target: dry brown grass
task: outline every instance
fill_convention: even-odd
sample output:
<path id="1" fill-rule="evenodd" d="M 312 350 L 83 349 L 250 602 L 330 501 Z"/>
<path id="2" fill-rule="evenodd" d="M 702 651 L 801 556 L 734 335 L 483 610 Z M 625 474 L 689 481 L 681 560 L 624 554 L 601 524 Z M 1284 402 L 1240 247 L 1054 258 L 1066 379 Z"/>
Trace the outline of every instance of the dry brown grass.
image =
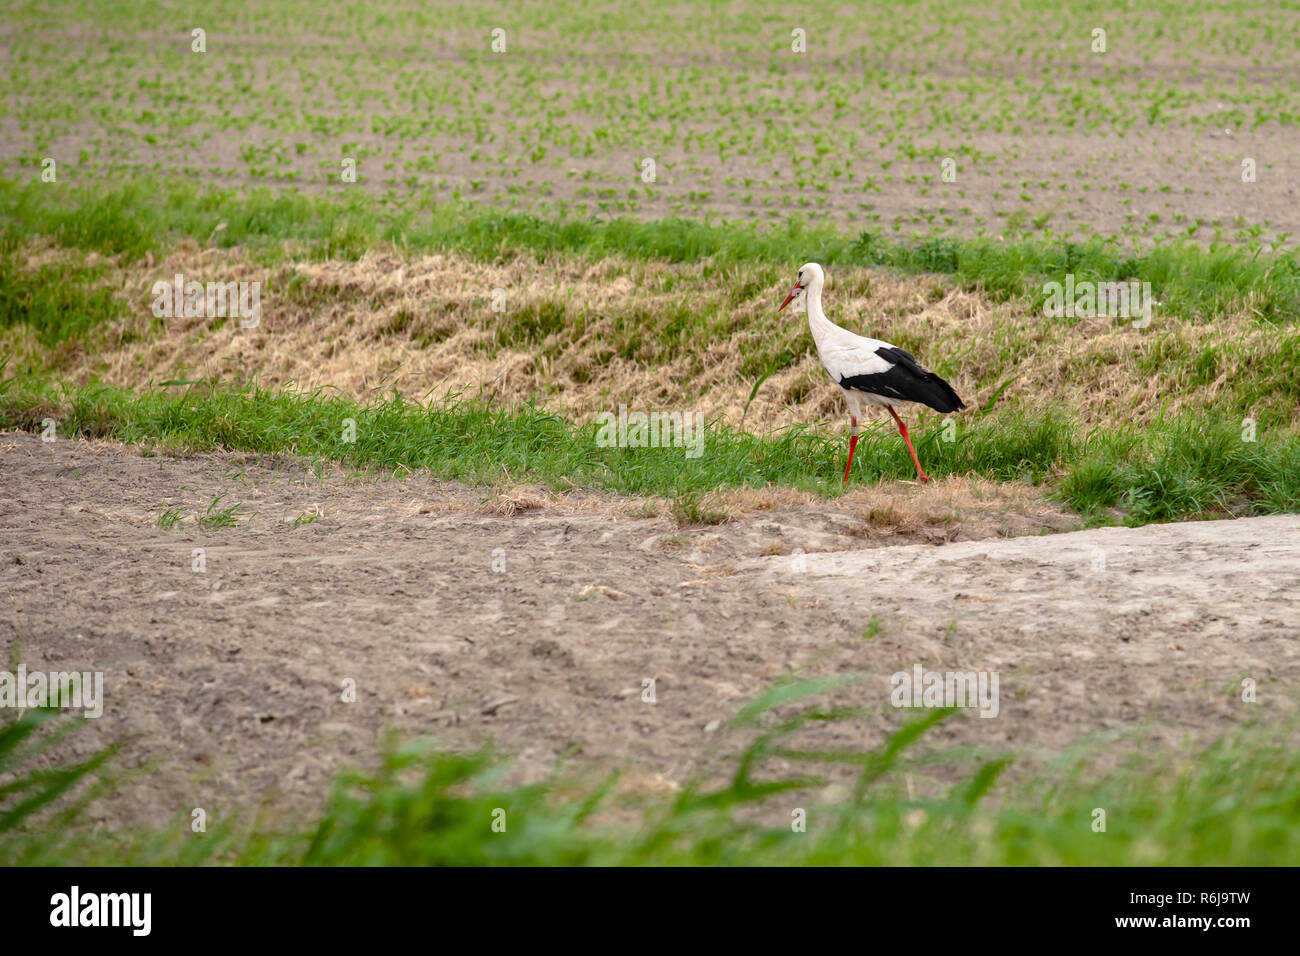
<path id="1" fill-rule="evenodd" d="M 135 389 L 178 377 L 336 390 L 362 400 L 392 391 L 418 399 L 458 393 L 512 401 L 529 398 L 578 420 L 625 403 L 631 408 L 693 411 L 739 426 L 755 376 L 753 355 L 791 351 L 795 361 L 766 380 L 744 418 L 746 429 L 762 431 L 795 423 L 839 423 L 845 413 L 842 398 L 821 369 L 802 315 L 774 312 L 790 278 L 763 266 L 739 266 L 722 276 L 708 275 L 704 266 L 618 260 L 524 259 L 493 265 L 447 254 L 405 258 L 392 249 L 371 252 L 360 260 L 258 265 L 238 250 L 214 250 L 188 242 L 161 261 L 111 262 L 105 281 L 122 291 L 123 315 L 95 343 L 44 350 L 26 328 L 6 331 L 0 347 L 25 361 L 49 363 L 70 378 L 84 382 L 92 376 Z M 1277 331 L 1245 315 L 1206 325 L 1159 319 L 1143 333 L 1100 318 L 1071 324 L 1045 319 L 1024 302 L 999 303 L 936 277 L 902 277 L 868 269 L 832 269 L 825 302 L 832 317 L 851 329 L 894 341 L 947 375 L 969 406 L 979 407 L 1002 381 L 1015 380 L 1001 398 L 1032 411 L 1054 404 L 1069 409 L 1085 424 L 1113 424 L 1210 404 L 1274 347 Z M 234 320 L 153 319 L 149 286 L 178 273 L 191 280 L 262 281 L 262 325 L 246 331 Z M 1243 347 L 1221 352 L 1217 379 L 1191 383 L 1185 362 L 1162 363 L 1161 356 L 1194 353 L 1227 341 Z M 519 345 L 521 323 L 549 309 L 563 309 L 559 325 Z M 698 327 L 675 339 L 663 326 L 679 312 L 698 321 Z M 32 267 L 72 253 L 35 247 L 28 252 Z M 494 289 L 507 293 L 504 313 L 491 310 Z"/>

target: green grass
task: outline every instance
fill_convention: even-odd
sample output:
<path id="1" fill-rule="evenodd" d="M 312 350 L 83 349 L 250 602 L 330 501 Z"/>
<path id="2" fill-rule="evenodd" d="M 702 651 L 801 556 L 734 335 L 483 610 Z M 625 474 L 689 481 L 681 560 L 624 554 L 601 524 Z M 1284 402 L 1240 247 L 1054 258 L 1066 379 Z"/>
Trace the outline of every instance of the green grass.
<path id="1" fill-rule="evenodd" d="M 32 329 L 42 345 L 52 348 L 65 341 L 82 336 L 119 314 L 121 306 L 110 289 L 103 284 L 104 265 L 82 266 L 71 264 L 46 265 L 36 269 L 28 269 L 13 252 L 0 251 L 0 330 L 26 325 Z"/>
<path id="2" fill-rule="evenodd" d="M 0 787 L 0 862 L 5 859 L 4 844 L 28 821 L 56 804 L 100 769 L 119 748 L 115 746 L 103 749 L 84 761 L 39 767 L 33 765 L 41 754 L 57 750 L 59 744 L 78 728 L 72 720 L 55 708 L 37 708 L 26 711 L 20 718 L 0 724 L 0 777 L 6 780 Z M 80 800 L 64 806 L 52 823 L 56 827 L 68 824 L 88 801 Z"/>
<path id="3" fill-rule="evenodd" d="M 199 527 L 207 531 L 213 531 L 238 526 L 239 518 L 245 515 L 248 510 L 241 504 L 237 504 L 219 508 L 223 495 L 217 495 L 209 505 L 205 512 L 197 517 Z"/>
<path id="4" fill-rule="evenodd" d="M 13 376 L 0 382 L 0 427 L 35 431 L 47 415 L 59 419 L 58 434 L 69 437 L 108 438 L 150 449 L 226 450 L 327 460 L 386 475 L 408 468 L 480 485 L 531 480 L 559 490 L 581 486 L 672 498 L 679 521 L 708 524 L 722 519 L 700 501 L 702 492 L 741 487 L 790 486 L 830 497 L 840 494 L 844 441 L 803 427 L 790 427 L 762 437 L 710 424 L 700 457 L 688 458 L 682 448 L 600 447 L 595 424 L 578 425 L 528 404 L 504 409 L 481 401 L 453 400 L 422 405 L 396 396 L 364 405 L 343 397 L 247 387 L 176 386 L 138 394 L 104 385 L 55 387 L 43 379 Z M 1300 436 L 1288 431 L 1245 442 L 1238 422 L 1188 414 L 1140 430 L 1079 432 L 1066 417 L 1005 413 L 972 418 L 948 442 L 941 427 L 915 428 L 915 448 L 933 479 L 953 474 L 1044 484 L 1081 513 L 1103 518 L 1116 507 L 1133 523 L 1183 518 L 1300 511 Z M 915 478 L 911 462 L 895 431 L 883 426 L 863 429 L 850 484 Z M 233 519 L 231 508 L 207 516 L 218 523 Z M 355 441 L 347 441 L 349 418 L 356 423 Z"/>
<path id="5" fill-rule="evenodd" d="M 1295 434 L 1277 442 L 1243 441 L 1243 428 L 1237 423 L 1189 416 L 1158 425 L 1154 432 L 1100 430 L 1090 435 L 1060 484 L 1063 497 L 1075 507 L 1088 512 L 1119 506 L 1125 510 L 1130 522 L 1136 524 L 1215 512 L 1240 514 L 1242 508 L 1257 513 L 1300 511 L 1300 441 Z"/>
<path id="6" fill-rule="evenodd" d="M 1021 297 L 1041 303 L 1043 283 L 1074 274 L 1077 281 L 1150 281 L 1162 315 L 1201 320 L 1247 310 L 1268 323 L 1300 320 L 1300 260 L 1295 252 L 1265 252 L 1259 244 L 1201 246 L 1188 242 L 1170 242 L 1139 252 L 1118 240 L 1095 238 L 1073 241 L 1022 238 L 1006 241 L 991 238 L 887 239 L 875 232 L 847 234 L 792 219 L 764 228 L 740 222 L 710 223 L 677 218 L 643 221 L 630 218 L 566 219 L 494 210 L 478 204 L 413 200 L 397 205 L 356 192 L 337 197 L 274 193 L 264 188 L 239 192 L 185 182 L 58 188 L 0 179 L 0 250 L 12 251 L 41 236 L 66 247 L 112 255 L 163 255 L 180 239 L 250 248 L 272 262 L 286 255 L 286 241 L 300 242 L 310 256 L 355 259 L 378 245 L 392 243 L 410 252 L 449 250 L 492 261 L 566 254 L 597 260 L 613 256 L 681 262 L 707 261 L 713 274 L 741 262 L 796 266 L 812 259 L 830 266 L 884 266 L 905 272 L 949 274 L 965 287 L 983 289 L 1000 298 Z M 0 317 L 11 323 L 25 314 L 12 305 Z M 0 277 L 7 285 L 32 280 L 4 273 Z M 557 319 L 541 313 L 533 320 L 540 327 Z M 47 314 L 38 303 L 28 308 L 38 320 Z M 18 295 L 0 290 L 0 303 Z"/>
<path id="7" fill-rule="evenodd" d="M 933 865 L 1293 865 L 1300 860 L 1300 754 L 1285 724 L 1249 724 L 1207 746 L 1152 757 L 1137 734 L 1108 742 L 1080 741 L 1050 764 L 1016 775 L 1016 754 L 931 744 L 927 733 L 943 721 L 971 719 L 955 709 L 937 709 L 905 722 L 873 750 L 809 750 L 807 734 L 831 722 L 854 720 L 860 709 L 833 705 L 834 694 L 862 680 L 856 675 L 780 682 L 741 709 L 722 738 L 731 770 L 724 780 L 693 779 L 673 797 L 649 796 L 619 788 L 618 775 L 586 780 L 558 770 L 539 783 L 507 784 L 508 761 L 487 752 L 453 754 L 424 740 L 386 746 L 378 770 L 341 772 L 314 821 L 286 830 L 233 817 L 210 821 L 206 832 L 192 833 L 186 816 L 168 827 L 100 832 L 79 823 L 83 809 L 112 790 L 120 770 L 106 766 L 111 749 L 79 763 L 32 770 L 31 759 L 74 731 L 80 718 L 41 709 L 0 725 L 0 769 L 17 773 L 17 782 L 0 789 L 0 861 L 10 864 L 193 865 L 203 863 L 334 865 Z"/>
<path id="8" fill-rule="evenodd" d="M 83 725 L 85 718 L 58 709 L 60 687 L 51 687 L 52 698 L 47 705 L 16 712 L 0 709 L 0 799 L 0 865 L 19 860 L 8 853 L 15 843 L 26 844 L 32 839 L 25 828 L 38 819 L 44 820 L 43 833 L 56 834 L 73 823 L 83 809 L 110 789 L 113 779 L 103 775 L 107 765 L 120 749 L 120 742 L 99 750 L 83 760 L 71 762 L 57 758 L 62 744 Z M 7 671 L 15 674 L 21 659 L 21 643 L 11 646 Z M 37 837 L 37 842 L 53 841 L 55 837 Z"/>

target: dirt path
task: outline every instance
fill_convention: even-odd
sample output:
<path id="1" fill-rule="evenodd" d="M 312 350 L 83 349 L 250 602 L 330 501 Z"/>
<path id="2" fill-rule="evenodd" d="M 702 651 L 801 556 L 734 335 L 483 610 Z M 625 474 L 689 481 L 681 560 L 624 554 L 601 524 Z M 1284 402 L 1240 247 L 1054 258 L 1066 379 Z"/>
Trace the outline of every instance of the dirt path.
<path id="1" fill-rule="evenodd" d="M 634 519 L 598 497 L 512 515 L 483 513 L 482 494 L 417 477 L 403 483 L 316 476 L 297 463 L 245 464 L 240 456 L 144 457 L 116 446 L 0 434 L 0 652 L 19 640 L 28 670 L 103 670 L 106 708 L 70 745 L 80 754 L 121 736 L 133 737 L 127 758 L 165 754 L 165 763 L 100 811 L 109 821 L 165 819 L 199 805 L 218 815 L 267 800 L 292 811 L 316 806 L 330 775 L 341 766 L 370 763 L 385 728 L 432 735 L 457 748 L 494 740 L 527 776 L 545 773 L 562 756 L 582 766 L 633 765 L 646 787 L 671 787 L 696 772 L 719 746 L 716 726 L 785 672 L 875 674 L 850 692 L 874 716 L 825 728 L 825 745 L 874 746 L 903 719 L 890 704 L 890 674 L 912 670 L 993 670 L 1001 676 L 998 717 L 949 722 L 939 739 L 1047 756 L 1084 734 L 1121 732 L 1148 721 L 1158 741 L 1219 732 L 1236 719 L 1293 702 L 1300 679 L 1300 515 L 1007 538 L 1008 526 L 970 516 L 986 540 L 892 545 L 843 502 L 779 509 L 711 529 L 677 529 L 668 518 Z M 205 533 L 191 518 L 220 492 L 258 515 L 236 527 Z M 178 504 L 192 517 L 171 531 L 157 527 L 159 513 Z M 283 521 L 320 505 L 325 517 L 295 528 Z M 1257 681 L 1258 704 L 1241 702 L 1244 678 Z M 641 700 L 646 678 L 655 679 L 655 704 Z M 356 702 L 340 700 L 348 680 L 356 681 Z M 193 571 L 195 548 L 203 549 L 204 571 Z"/>

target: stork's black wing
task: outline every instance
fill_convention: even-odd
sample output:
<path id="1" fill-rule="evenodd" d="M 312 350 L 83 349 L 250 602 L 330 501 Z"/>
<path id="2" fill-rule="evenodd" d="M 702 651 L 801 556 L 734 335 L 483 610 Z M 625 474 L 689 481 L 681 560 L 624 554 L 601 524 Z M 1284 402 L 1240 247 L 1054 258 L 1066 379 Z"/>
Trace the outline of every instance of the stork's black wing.
<path id="1" fill-rule="evenodd" d="M 950 385 L 940 377 L 919 365 L 912 355 L 896 346 L 877 348 L 875 354 L 891 364 L 885 371 L 842 378 L 839 384 L 843 387 L 886 397 L 923 404 L 941 412 L 949 412 L 965 408 L 965 404 Z"/>

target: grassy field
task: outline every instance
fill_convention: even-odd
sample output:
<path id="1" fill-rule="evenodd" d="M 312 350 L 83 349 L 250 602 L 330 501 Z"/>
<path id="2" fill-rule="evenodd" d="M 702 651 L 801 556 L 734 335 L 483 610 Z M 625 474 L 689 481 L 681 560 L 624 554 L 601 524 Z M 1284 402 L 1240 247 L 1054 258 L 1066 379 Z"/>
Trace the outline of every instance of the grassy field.
<path id="1" fill-rule="evenodd" d="M 969 409 L 947 420 L 922 410 L 911 419 L 917 451 L 931 477 L 1025 489 L 1083 527 L 1300 512 L 1300 218 L 1288 169 L 1300 131 L 1300 6 L 1227 1 L 1208 10 L 1166 0 L 1120 11 L 1107 4 L 918 2 L 864 6 L 832 21 L 736 3 L 643 8 L 578 1 L 506 12 L 475 4 L 378 2 L 354 9 L 274 0 L 253 11 L 223 0 L 193 12 L 157 2 L 117 6 L 12 3 L 0 33 L 0 429 L 122 443 L 149 456 L 242 452 L 345 468 L 360 480 L 431 476 L 502 496 L 522 486 L 632 498 L 651 515 L 663 502 L 681 530 L 724 525 L 754 510 L 752 492 L 798 490 L 833 513 L 845 494 L 907 486 L 915 470 L 888 420 L 867 422 L 850 483 L 842 485 L 847 412 L 820 364 L 803 315 L 775 310 L 804 261 L 828 267 L 827 313 L 845 327 L 899 344 L 954 384 Z M 48 711 L 0 712 L 0 861 L 17 863 L 1274 865 L 1300 860 L 1300 772 L 1291 705 L 1209 740 L 1151 743 L 1142 728 L 1088 735 L 1044 765 L 1007 748 L 945 747 L 933 737 L 962 715 L 936 710 L 870 749 L 823 749 L 815 731 L 859 716 L 834 695 L 854 678 L 787 675 L 738 710 L 724 738 L 730 776 L 699 777 L 667 797 L 560 762 L 546 779 L 517 783 L 508 753 L 393 740 L 369 769 L 343 772 L 312 818 L 291 826 L 244 811 L 192 833 L 187 820 L 113 833 L 95 827 L 95 806 L 135 773 L 115 747 L 69 759 L 75 725 Z M 620 407 L 699 414 L 702 452 L 602 445 L 597 417 Z M 254 282 L 262 293 L 256 326 L 226 315 L 158 316 L 153 288 L 179 274 L 200 282 Z M 1117 316 L 1051 317 L 1045 306 L 1050 283 L 1150 283 L 1155 305 L 1149 326 Z M 196 522 L 205 534 L 239 534 L 241 506 L 217 497 Z M 156 516 L 160 532 L 184 525 L 179 505 Z"/>
<path id="2" fill-rule="evenodd" d="M 34 175 L 44 157 L 58 161 L 62 182 L 87 184 L 175 177 L 232 186 L 266 184 L 319 193 L 341 189 L 343 160 L 356 160 L 356 187 L 403 207 L 417 197 L 480 199 L 526 212 L 739 218 L 779 223 L 792 214 L 901 236 L 1050 234 L 1055 237 L 1120 236 L 1151 243 L 1180 239 L 1282 237 L 1297 231 L 1284 173 L 1288 147 L 1300 117 L 1300 99 L 1287 69 L 1297 54 L 1293 4 L 1224 3 L 1206 13 L 1169 0 L 1118 10 L 1104 4 L 910 2 L 902 16 L 889 5 L 857 4 L 851 16 L 832 19 L 741 4 L 676 5 L 648 19 L 639 8 L 587 2 L 504 11 L 469 3 L 382 2 L 347 10 L 279 0 L 251 14 L 238 3 L 212 3 L 193 13 L 153 1 L 111 11 L 89 2 L 63 2 L 56 17 L 36 3 L 10 9 L 10 63 L 0 87 L 8 103 L 7 172 Z M 1242 182 L 1243 159 L 1256 163 L 1255 180 Z"/>

